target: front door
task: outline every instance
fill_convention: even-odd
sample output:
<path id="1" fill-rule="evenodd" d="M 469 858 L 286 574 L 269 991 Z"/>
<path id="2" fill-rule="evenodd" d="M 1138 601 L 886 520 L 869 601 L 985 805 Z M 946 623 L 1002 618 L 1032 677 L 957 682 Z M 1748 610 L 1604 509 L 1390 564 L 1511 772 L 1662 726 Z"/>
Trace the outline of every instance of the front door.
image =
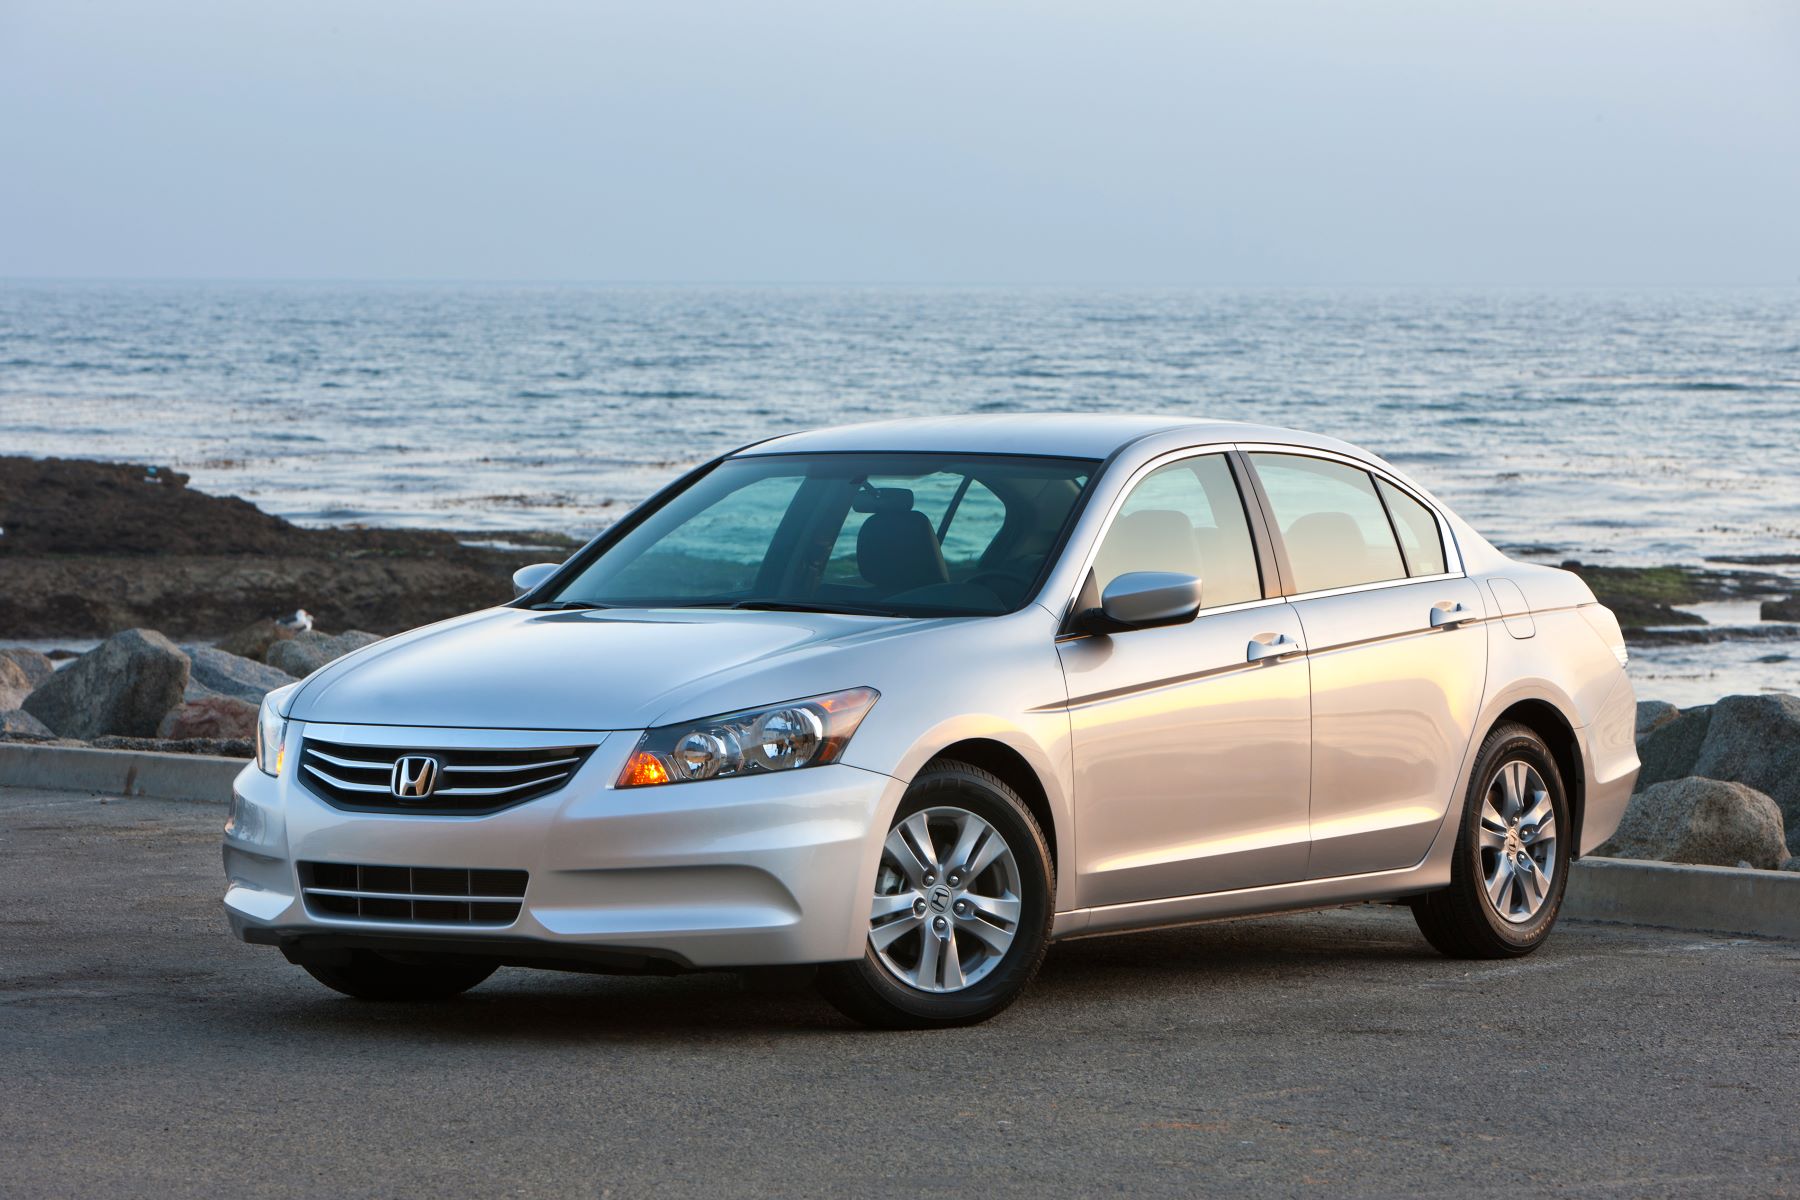
<path id="1" fill-rule="evenodd" d="M 1059 648 L 1070 697 L 1078 851 L 1077 903 L 1086 908 L 1294 881 L 1305 877 L 1308 841 L 1309 686 L 1302 625 L 1292 605 L 1265 597 L 1240 490 L 1224 454 L 1197 455 L 1159 468 L 1135 484 L 1102 540 L 1084 595 L 1090 604 L 1113 578 L 1128 571 L 1159 570 L 1198 575 L 1202 581 L 1202 612 L 1189 624 L 1062 641 Z"/>

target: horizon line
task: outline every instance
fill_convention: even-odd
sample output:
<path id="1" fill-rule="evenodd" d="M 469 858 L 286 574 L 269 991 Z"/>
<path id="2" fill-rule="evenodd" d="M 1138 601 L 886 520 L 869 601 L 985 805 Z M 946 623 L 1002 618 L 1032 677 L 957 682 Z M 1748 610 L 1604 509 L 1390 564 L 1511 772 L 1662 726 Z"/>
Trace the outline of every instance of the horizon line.
<path id="1" fill-rule="evenodd" d="M 417 276 L 0 275 L 0 284 L 193 284 L 463 286 L 507 286 L 621 288 L 781 288 L 1062 289 L 1081 288 L 1159 290 L 1506 290 L 1552 291 L 1607 290 L 1779 289 L 1800 287 L 1800 278 L 1790 281 L 1481 282 L 1409 281 L 1263 282 L 1233 281 L 1184 282 L 1107 279 L 1029 280 L 746 279 L 624 279 L 533 277 Z"/>

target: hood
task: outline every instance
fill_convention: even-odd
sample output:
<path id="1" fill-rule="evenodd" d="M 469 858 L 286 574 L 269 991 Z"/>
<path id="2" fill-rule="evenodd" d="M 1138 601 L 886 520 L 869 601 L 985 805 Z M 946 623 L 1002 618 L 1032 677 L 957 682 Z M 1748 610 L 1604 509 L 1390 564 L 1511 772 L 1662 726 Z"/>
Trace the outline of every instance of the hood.
<path id="1" fill-rule="evenodd" d="M 661 610 L 585 610 L 546 612 L 501 608 L 451 620 L 379 642 L 327 665 L 306 680 L 287 715 L 298 720 L 351 724 L 595 731 L 641 729 L 665 719 L 683 719 L 799 697 L 773 694 L 737 703 L 729 682 L 825 649 L 939 623 L 836 614 Z M 684 701 L 704 705 L 699 711 L 668 711 Z M 865 682 L 850 680 L 821 686 L 820 692 Z"/>

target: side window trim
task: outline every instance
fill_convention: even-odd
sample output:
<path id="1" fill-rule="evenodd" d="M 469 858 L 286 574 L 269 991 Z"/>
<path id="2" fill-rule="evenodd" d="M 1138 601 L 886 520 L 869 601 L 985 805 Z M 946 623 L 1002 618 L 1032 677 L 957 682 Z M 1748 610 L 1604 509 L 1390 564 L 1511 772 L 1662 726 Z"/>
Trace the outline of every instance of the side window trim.
<path id="1" fill-rule="evenodd" d="M 1083 606 L 1083 597 L 1093 584 L 1095 563 L 1100 549 L 1133 491 L 1149 475 L 1165 467 L 1216 454 L 1225 459 L 1250 529 L 1252 548 L 1261 585 L 1262 598 L 1200 611 L 1199 620 L 1214 611 L 1228 612 L 1278 601 L 1285 596 L 1279 545 L 1272 537 L 1263 507 L 1259 482 L 1239 448 L 1229 442 L 1170 450 L 1137 467 L 1111 502 L 1105 519 L 1085 554 L 1085 561 L 1074 592 L 1065 601 L 1057 638 L 1092 636 L 1073 633 L 1070 624 Z"/>
<path id="2" fill-rule="evenodd" d="M 1442 512 L 1409 486 L 1365 462 L 1314 447 L 1273 443 L 1242 443 L 1232 448 L 1234 457 L 1241 458 L 1247 475 L 1251 481 L 1273 548 L 1273 557 L 1281 573 L 1281 597 L 1344 594 L 1414 583 L 1466 577 L 1466 570 L 1459 547 Z M 1250 456 L 1254 452 L 1311 457 L 1352 467 L 1366 473 L 1381 504 L 1402 559 L 1402 566 L 1410 571 L 1410 564 L 1378 482 L 1385 482 L 1423 507 L 1437 524 L 1440 541 L 1446 560 L 1446 570 L 1440 574 L 1403 577 L 1305 593 L 1299 592 L 1293 585 L 1294 575 L 1287 554 L 1287 548 L 1272 515 L 1273 510 Z"/>

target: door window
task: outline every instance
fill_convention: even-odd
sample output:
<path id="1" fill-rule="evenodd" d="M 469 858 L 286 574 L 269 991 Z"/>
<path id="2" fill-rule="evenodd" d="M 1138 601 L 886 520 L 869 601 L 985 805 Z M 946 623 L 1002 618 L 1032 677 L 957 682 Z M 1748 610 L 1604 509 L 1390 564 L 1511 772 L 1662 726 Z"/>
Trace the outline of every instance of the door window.
<path id="1" fill-rule="evenodd" d="M 1299 455 L 1255 453 L 1251 456 L 1285 545 L 1296 591 L 1302 593 L 1404 578 L 1407 573 L 1393 529 L 1370 475 L 1364 470 L 1333 461 Z"/>
<path id="2" fill-rule="evenodd" d="M 1377 486 L 1392 518 L 1394 527 L 1399 536 L 1408 574 L 1415 577 L 1442 574 L 1446 572 L 1446 559 L 1437 521 L 1426 507 L 1386 481 L 1378 478 Z"/>
<path id="3" fill-rule="evenodd" d="M 1137 571 L 1163 571 L 1199 576 L 1203 608 L 1261 599 L 1262 590 L 1249 527 L 1241 498 L 1224 455 L 1212 454 L 1172 463 L 1147 474 L 1128 494 L 1095 556 L 1094 582 L 1099 594 L 1120 574 Z"/>

